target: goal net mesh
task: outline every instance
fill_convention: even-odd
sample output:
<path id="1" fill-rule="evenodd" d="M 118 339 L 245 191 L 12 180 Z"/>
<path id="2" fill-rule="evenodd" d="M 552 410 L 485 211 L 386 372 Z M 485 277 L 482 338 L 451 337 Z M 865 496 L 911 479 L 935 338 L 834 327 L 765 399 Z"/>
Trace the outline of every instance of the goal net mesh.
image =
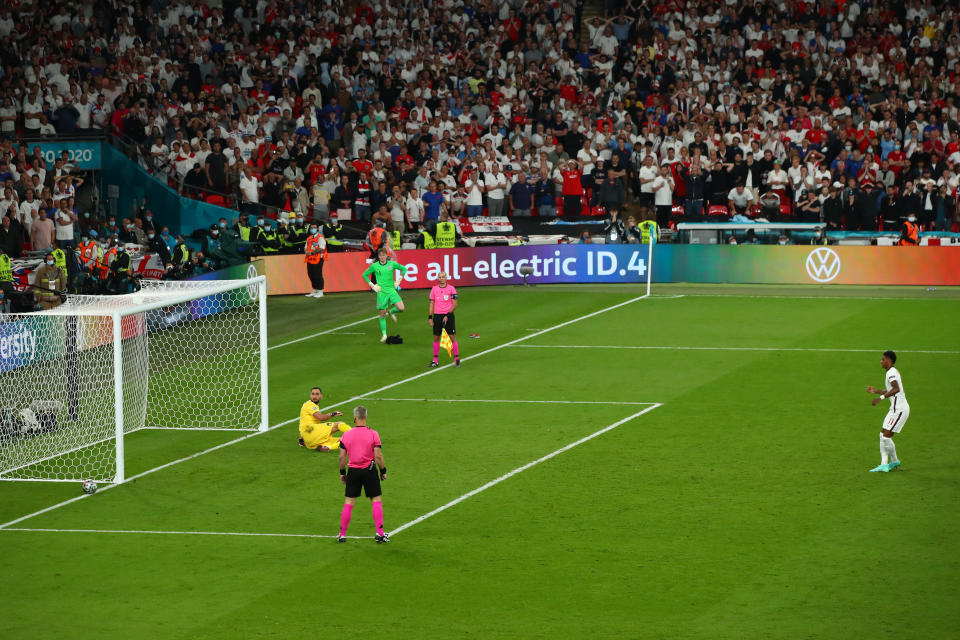
<path id="1" fill-rule="evenodd" d="M 263 427 L 261 405 L 262 310 L 256 281 L 216 282 L 144 282 L 142 291 L 124 296 L 72 296 L 65 304 L 50 312 L 0 316 L 0 479 L 112 481 L 123 477 L 123 436 L 142 429 L 200 429 L 255 430 Z M 115 317 L 120 323 L 119 347 L 116 351 Z"/>

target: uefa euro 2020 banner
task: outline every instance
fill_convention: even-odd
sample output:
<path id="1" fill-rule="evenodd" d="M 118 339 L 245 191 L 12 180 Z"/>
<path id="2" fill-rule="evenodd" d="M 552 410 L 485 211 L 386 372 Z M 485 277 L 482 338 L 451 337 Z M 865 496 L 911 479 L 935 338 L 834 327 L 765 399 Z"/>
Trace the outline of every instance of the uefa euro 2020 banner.
<path id="1" fill-rule="evenodd" d="M 23 144 L 27 147 L 28 157 L 32 154 L 35 147 L 39 147 L 43 157 L 47 164 L 48 168 L 53 166 L 55 160 L 61 157 L 63 151 L 67 152 L 69 160 L 82 170 L 99 170 L 101 166 L 101 142 L 76 140 L 51 142 L 27 142 Z"/>
<path id="2" fill-rule="evenodd" d="M 960 247 L 794 246 L 729 246 L 655 245 L 653 257 L 652 282 L 804 284 L 911 285 L 941 286 L 960 285 Z M 527 246 L 398 251 L 397 260 L 409 269 L 401 285 L 410 289 L 431 287 L 440 271 L 446 272 L 452 284 L 462 286 L 522 284 L 521 268 L 529 267 L 534 271 L 526 280 L 532 284 L 567 283 L 634 283 L 647 281 L 648 246 L 637 245 L 525 245 Z M 324 267 L 325 291 L 332 292 L 366 290 L 361 274 L 369 262 L 366 252 L 330 253 Z M 304 293 L 311 290 L 302 256 L 280 256 L 263 259 L 270 295 Z"/>

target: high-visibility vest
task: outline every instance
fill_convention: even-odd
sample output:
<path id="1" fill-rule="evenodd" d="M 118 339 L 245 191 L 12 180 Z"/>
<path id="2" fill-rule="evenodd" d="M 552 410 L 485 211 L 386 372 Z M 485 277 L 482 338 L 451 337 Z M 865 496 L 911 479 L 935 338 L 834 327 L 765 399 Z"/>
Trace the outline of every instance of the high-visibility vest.
<path id="1" fill-rule="evenodd" d="M 437 248 L 454 248 L 456 239 L 456 230 L 454 224 L 449 221 L 442 221 L 437 224 L 436 229 L 436 239 L 435 243 Z"/>
<path id="2" fill-rule="evenodd" d="M 327 257 L 326 241 L 322 234 L 308 236 L 305 247 L 305 262 L 309 264 L 317 264 L 326 259 Z M 312 252 L 318 251 L 322 246 L 322 252 L 311 255 Z"/>
<path id="3" fill-rule="evenodd" d="M 116 247 L 111 247 L 102 257 L 100 261 L 100 276 L 102 280 L 106 279 L 109 273 L 109 266 L 115 258 L 117 253 Z"/>
<path id="4" fill-rule="evenodd" d="M 400 250 L 402 245 L 402 237 L 400 231 L 395 230 L 390 234 L 391 248 L 394 250 Z"/>
<path id="5" fill-rule="evenodd" d="M 190 260 L 190 249 L 183 243 L 179 243 L 174 249 L 172 257 L 172 264 L 175 266 L 182 266 L 187 264 Z"/>
<path id="6" fill-rule="evenodd" d="M 657 243 L 658 227 L 656 222 L 652 220 L 643 220 L 638 226 L 641 232 L 641 243 L 644 244 Z"/>
<path id="7" fill-rule="evenodd" d="M 898 244 L 901 246 L 911 246 L 919 244 L 919 228 L 917 224 L 906 220 L 901 231 L 901 238 Z"/>
<path id="8" fill-rule="evenodd" d="M 336 234 L 342 232 L 343 226 L 338 222 L 336 227 L 329 223 L 324 224 L 323 233 L 327 243 L 331 245 L 343 245 L 342 241 L 336 239 Z"/>
<path id="9" fill-rule="evenodd" d="M 386 240 L 386 231 L 380 227 L 374 227 L 368 232 L 367 241 L 364 245 L 372 252 L 376 252 L 381 246 L 385 246 Z"/>
<path id="10" fill-rule="evenodd" d="M 117 270 L 117 274 L 122 274 L 126 273 L 130 271 L 130 267 L 131 261 L 129 254 L 125 252 L 121 253 L 116 251 L 117 254 L 112 262 L 116 264 L 119 260 L 122 266 Z"/>
<path id="11" fill-rule="evenodd" d="M 262 239 L 268 241 L 273 241 L 277 239 L 277 232 L 272 229 L 262 229 L 261 231 Z M 262 246 L 262 249 L 265 254 L 271 253 L 277 253 L 279 250 L 279 248 L 268 246 L 266 244 Z"/>
<path id="12" fill-rule="evenodd" d="M 431 249 L 435 248 L 435 243 L 433 238 L 425 229 L 420 232 L 423 237 L 423 248 L 427 249 Z"/>
<path id="13" fill-rule="evenodd" d="M 249 243 L 252 227 L 247 225 L 242 225 L 238 223 L 238 228 L 241 240 Z"/>
<path id="14" fill-rule="evenodd" d="M 92 269 L 94 267 L 98 254 L 99 245 L 93 241 L 79 244 L 81 260 L 83 267 Z"/>
<path id="15" fill-rule="evenodd" d="M 0 282 L 12 283 L 12 266 L 10 256 L 3 252 L 0 256 Z"/>
<path id="16" fill-rule="evenodd" d="M 64 251 L 60 248 L 56 248 L 51 252 L 54 258 L 56 266 L 60 268 L 64 273 L 66 270 L 66 255 Z"/>

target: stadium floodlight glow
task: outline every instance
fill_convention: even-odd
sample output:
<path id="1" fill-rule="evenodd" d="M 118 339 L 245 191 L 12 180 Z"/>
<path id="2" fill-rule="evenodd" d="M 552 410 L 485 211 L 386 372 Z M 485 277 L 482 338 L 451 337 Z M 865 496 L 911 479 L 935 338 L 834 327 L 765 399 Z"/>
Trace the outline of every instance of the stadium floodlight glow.
<path id="1" fill-rule="evenodd" d="M 19 480 L 124 482 L 125 441 L 129 434 L 144 429 L 267 430 L 267 402 L 266 288 L 264 275 L 243 280 L 168 282 L 144 281 L 140 292 L 118 296 L 71 296 L 65 304 L 48 312 L 0 315 L 0 480 Z"/>

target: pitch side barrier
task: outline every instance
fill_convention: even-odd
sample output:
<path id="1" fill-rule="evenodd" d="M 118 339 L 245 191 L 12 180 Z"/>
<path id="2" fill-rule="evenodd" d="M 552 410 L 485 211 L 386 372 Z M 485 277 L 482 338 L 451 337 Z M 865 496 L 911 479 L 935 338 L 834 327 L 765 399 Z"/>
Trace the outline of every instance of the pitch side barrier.
<path id="1" fill-rule="evenodd" d="M 524 283 L 522 271 L 531 270 L 525 281 L 530 284 L 577 283 L 668 283 L 801 284 L 912 285 L 941 286 L 960 285 L 960 247 L 780 246 L 741 246 L 653 245 L 624 245 L 538 245 L 398 251 L 397 260 L 409 268 L 401 287 L 408 289 L 432 287 L 440 270 L 446 272 L 451 283 L 457 286 L 512 285 Z M 263 272 L 267 277 L 269 295 L 302 294 L 311 290 L 302 256 L 274 256 L 263 259 Z M 360 275 L 370 262 L 366 252 L 330 253 L 324 267 L 325 292 L 361 291 L 367 288 Z"/>

